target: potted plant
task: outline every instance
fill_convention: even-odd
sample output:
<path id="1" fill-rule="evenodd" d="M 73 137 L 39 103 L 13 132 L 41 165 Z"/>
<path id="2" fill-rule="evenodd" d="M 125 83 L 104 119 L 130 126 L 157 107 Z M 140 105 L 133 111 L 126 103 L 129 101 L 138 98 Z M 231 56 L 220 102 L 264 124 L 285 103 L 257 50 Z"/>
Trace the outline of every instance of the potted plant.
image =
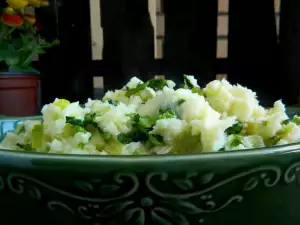
<path id="1" fill-rule="evenodd" d="M 0 115 L 15 116 L 30 116 L 38 113 L 38 105 L 39 73 L 37 70 L 31 67 L 32 57 L 35 55 L 46 53 L 44 50 L 58 44 L 58 41 L 48 42 L 40 36 L 35 16 L 30 14 L 26 14 L 26 7 L 36 7 L 47 6 L 49 3 L 45 0 L 7 0 L 7 7 L 2 10 L 0 18 L 0 69 L 2 66 L 2 71 L 0 74 Z"/>

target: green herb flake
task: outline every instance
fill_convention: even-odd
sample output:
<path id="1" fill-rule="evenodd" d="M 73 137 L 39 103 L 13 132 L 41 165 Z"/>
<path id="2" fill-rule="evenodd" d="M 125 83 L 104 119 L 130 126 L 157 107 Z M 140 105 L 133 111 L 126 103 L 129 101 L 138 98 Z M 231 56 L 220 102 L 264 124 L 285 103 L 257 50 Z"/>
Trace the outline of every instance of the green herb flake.
<path id="1" fill-rule="evenodd" d="M 224 146 L 223 148 L 221 148 L 217 151 L 222 152 L 226 151 Z"/>
<path id="2" fill-rule="evenodd" d="M 112 135 L 111 134 L 107 132 L 103 132 L 102 135 L 103 139 L 106 140 L 106 141 L 111 139 L 112 137 Z"/>
<path id="3" fill-rule="evenodd" d="M 84 125 L 84 121 L 79 119 L 74 118 L 76 117 L 71 117 L 67 116 L 66 119 L 66 123 L 68 123 L 72 125 L 77 126 L 83 127 Z"/>
<path id="4" fill-rule="evenodd" d="M 83 123 L 85 125 L 94 123 L 94 121 L 93 121 L 96 115 L 95 113 L 89 113 L 85 115 Z"/>
<path id="5" fill-rule="evenodd" d="M 24 150 L 25 151 L 32 151 L 32 148 L 30 144 L 23 144 L 17 143 L 16 145 L 20 148 Z"/>
<path id="6" fill-rule="evenodd" d="M 236 135 L 232 140 L 233 141 L 231 141 L 229 146 L 231 147 L 229 148 L 233 148 L 239 146 L 241 144 L 243 144 L 243 142 L 240 136 Z"/>
<path id="7" fill-rule="evenodd" d="M 292 122 L 293 122 L 297 125 L 299 126 L 300 124 L 300 117 L 295 115 L 293 118 Z"/>
<path id="8" fill-rule="evenodd" d="M 184 99 L 180 99 L 177 104 L 178 104 L 178 106 L 182 105 L 185 101 Z"/>
<path id="9" fill-rule="evenodd" d="M 112 105 L 117 106 L 120 102 L 118 100 L 114 100 L 116 101 L 110 99 L 106 101 L 108 102 L 108 103 Z"/>
<path id="10" fill-rule="evenodd" d="M 147 88 L 147 87 L 151 88 L 156 91 L 162 90 L 163 88 L 163 87 L 167 86 L 167 81 L 165 79 L 159 78 L 161 79 L 152 79 L 144 83 L 139 83 L 136 88 L 128 89 L 126 93 L 126 96 L 129 97 L 136 94 L 141 91 Z"/>
<path id="11" fill-rule="evenodd" d="M 95 126 L 94 127 L 99 129 L 97 123 L 93 121 L 96 115 L 95 113 L 89 113 L 85 115 L 84 120 L 77 119 L 74 117 L 66 117 L 66 123 L 70 124 L 71 125 L 75 128 L 76 132 L 86 132 L 87 129 L 89 125 Z"/>
<path id="12" fill-rule="evenodd" d="M 149 133 L 153 128 L 158 118 L 154 117 L 146 116 L 141 116 L 138 114 L 128 114 L 132 121 L 132 131 L 126 134 L 122 133 L 123 134 L 118 135 L 118 139 L 122 144 L 133 142 L 144 142 L 148 140 L 149 138 Z"/>
<path id="13" fill-rule="evenodd" d="M 242 132 L 243 128 L 243 124 L 239 122 L 236 123 L 232 126 L 226 129 L 225 131 L 227 134 L 228 135 L 234 134 L 238 134 Z"/>
<path id="14" fill-rule="evenodd" d="M 290 120 L 288 119 L 284 120 L 281 122 L 281 125 L 286 125 L 290 123 Z"/>
<path id="15" fill-rule="evenodd" d="M 159 114 L 160 112 L 159 118 L 158 116 L 159 121 L 161 119 L 176 118 L 177 118 L 176 113 L 170 108 L 168 108 L 164 110 L 160 109 Z"/>
<path id="16" fill-rule="evenodd" d="M 82 149 L 86 146 L 85 145 L 84 143 L 79 143 L 77 146 L 77 148 Z"/>
<path id="17" fill-rule="evenodd" d="M 131 136 L 127 134 L 122 133 L 117 136 L 117 137 L 119 141 L 123 144 L 128 144 L 132 142 L 133 142 L 133 140 Z"/>
<path id="18" fill-rule="evenodd" d="M 277 135 L 275 136 L 270 138 L 266 140 L 264 140 L 264 144 L 268 147 L 276 145 L 281 138 L 279 138 L 281 137 Z"/>
<path id="19" fill-rule="evenodd" d="M 148 82 L 144 82 L 146 83 L 139 83 L 136 88 L 128 89 L 126 93 L 126 97 L 130 97 L 130 96 L 134 95 L 140 91 L 144 90 L 148 85 Z"/>
<path id="20" fill-rule="evenodd" d="M 156 91 L 162 90 L 166 85 L 167 87 L 167 81 L 164 79 L 161 78 L 157 79 L 153 79 L 149 81 L 148 87 L 149 87 L 155 90 Z"/>
<path id="21" fill-rule="evenodd" d="M 152 134 L 149 135 L 149 140 L 152 144 L 157 145 L 162 145 L 164 144 L 163 139 L 164 138 L 160 135 Z"/>
<path id="22" fill-rule="evenodd" d="M 204 96 L 204 92 L 201 88 L 197 87 L 193 87 L 192 89 L 192 93 L 195 93 L 201 96 Z"/>
<path id="23" fill-rule="evenodd" d="M 184 80 L 185 88 L 188 89 L 193 89 L 194 87 L 194 86 L 190 81 L 187 76 L 188 75 L 184 75 Z"/>

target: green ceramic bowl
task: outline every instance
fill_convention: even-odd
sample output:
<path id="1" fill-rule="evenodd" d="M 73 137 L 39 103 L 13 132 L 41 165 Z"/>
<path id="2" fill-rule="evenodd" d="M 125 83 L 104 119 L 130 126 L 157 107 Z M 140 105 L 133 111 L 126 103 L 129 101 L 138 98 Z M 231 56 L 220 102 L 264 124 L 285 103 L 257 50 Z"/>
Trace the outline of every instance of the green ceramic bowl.
<path id="1" fill-rule="evenodd" d="M 85 224 L 94 225 L 153 225 L 242 225 L 300 225 L 299 209 L 300 195 L 300 144 L 296 144 L 268 149 L 222 153 L 158 156 L 87 156 L 40 154 L 0 150 L 0 217 L 2 225 L 18 225 L 22 224 L 35 225 L 81 225 Z M 19 123 L 18 119 L 1 119 L 0 124 L 0 136 L 11 130 Z"/>

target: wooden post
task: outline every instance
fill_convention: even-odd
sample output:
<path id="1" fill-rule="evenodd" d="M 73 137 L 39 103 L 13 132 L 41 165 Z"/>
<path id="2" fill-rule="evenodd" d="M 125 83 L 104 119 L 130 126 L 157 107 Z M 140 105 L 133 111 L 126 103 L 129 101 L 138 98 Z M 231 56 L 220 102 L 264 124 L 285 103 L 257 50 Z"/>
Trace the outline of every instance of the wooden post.
<path id="1" fill-rule="evenodd" d="M 157 25 L 156 8 L 156 0 L 148 0 L 148 8 L 152 25 L 154 30 L 154 58 L 156 59 L 158 58 L 157 43 Z"/>
<path id="2" fill-rule="evenodd" d="M 100 0 L 90 0 L 90 10 L 91 30 L 91 38 L 92 60 L 102 60 L 103 58 L 103 30 L 101 24 L 101 7 Z"/>

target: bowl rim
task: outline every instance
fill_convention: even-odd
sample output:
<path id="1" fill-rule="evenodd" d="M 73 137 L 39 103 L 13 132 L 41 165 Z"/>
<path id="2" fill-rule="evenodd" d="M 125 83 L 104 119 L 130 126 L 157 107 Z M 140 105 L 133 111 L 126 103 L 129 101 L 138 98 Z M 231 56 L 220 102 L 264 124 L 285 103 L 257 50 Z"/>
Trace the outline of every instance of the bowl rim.
<path id="1" fill-rule="evenodd" d="M 137 164 L 145 163 L 148 164 L 167 162 L 178 162 L 179 160 L 182 162 L 200 161 L 205 161 L 229 159 L 237 159 L 259 158 L 268 156 L 294 154 L 298 152 L 300 153 L 300 142 L 288 144 L 268 147 L 238 150 L 233 150 L 221 152 L 201 152 L 189 153 L 175 154 L 153 155 L 101 155 L 79 154 L 58 154 L 52 153 L 32 152 L 28 152 L 5 149 L 0 149 L 0 158 L 11 158 L 19 160 L 22 159 L 49 161 L 67 161 L 88 162 L 111 164 L 119 163 L 124 164 L 130 163 Z M 36 116 L 22 117 L 0 117 L 0 122 L 10 120 L 18 122 L 20 121 L 42 119 L 41 114 Z"/>
<path id="2" fill-rule="evenodd" d="M 256 158 L 268 156 L 274 156 L 291 154 L 300 153 L 300 142 L 291 144 L 255 149 L 234 150 L 222 152 L 206 152 L 192 153 L 176 154 L 154 155 L 105 155 L 71 154 L 58 154 L 50 153 L 28 152 L 12 150 L 0 149 L 0 158 L 32 159 L 51 161 L 66 161 L 64 160 L 83 162 L 83 161 L 98 162 L 98 163 L 105 162 L 105 164 L 110 163 L 143 163 L 152 164 L 158 162 L 167 162 L 176 161 L 180 160 L 182 162 L 205 160 L 233 159 L 240 158 L 246 159 L 251 158 Z"/>

